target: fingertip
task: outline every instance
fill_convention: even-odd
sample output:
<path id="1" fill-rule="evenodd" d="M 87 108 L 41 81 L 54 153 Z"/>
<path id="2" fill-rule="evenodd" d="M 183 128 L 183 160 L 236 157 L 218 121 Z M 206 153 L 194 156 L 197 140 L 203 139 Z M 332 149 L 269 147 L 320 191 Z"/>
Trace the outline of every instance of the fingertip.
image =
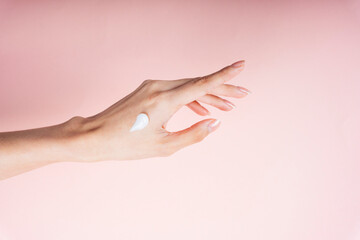
<path id="1" fill-rule="evenodd" d="M 245 60 L 242 60 L 238 61 L 232 64 L 231 67 L 236 68 L 243 67 L 245 64 Z"/>
<path id="2" fill-rule="evenodd" d="M 237 107 L 236 106 L 234 103 L 233 103 L 225 99 L 224 100 L 227 106 L 229 106 L 229 110 L 231 110 Z"/>
<path id="3" fill-rule="evenodd" d="M 211 132 L 215 131 L 220 125 L 221 121 L 218 119 L 213 119 L 208 125 L 208 131 Z"/>
<path id="4" fill-rule="evenodd" d="M 247 94 L 251 94 L 252 92 L 250 90 L 243 87 L 238 87 L 238 90 L 243 93 Z"/>
<path id="5" fill-rule="evenodd" d="M 229 69 L 230 73 L 234 74 L 238 74 L 239 73 L 244 69 L 245 65 L 245 61 L 243 60 L 236 62 L 229 66 Z"/>

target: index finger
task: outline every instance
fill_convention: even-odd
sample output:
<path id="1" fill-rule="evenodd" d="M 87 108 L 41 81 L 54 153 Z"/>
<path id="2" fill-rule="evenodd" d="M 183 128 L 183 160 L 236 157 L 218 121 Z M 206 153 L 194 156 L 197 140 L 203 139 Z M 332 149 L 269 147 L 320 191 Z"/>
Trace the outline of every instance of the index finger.
<path id="1" fill-rule="evenodd" d="M 236 62 L 231 65 L 225 67 L 213 73 L 202 77 L 196 78 L 181 85 L 171 90 L 174 97 L 174 101 L 179 105 L 184 105 L 189 103 L 208 93 L 212 89 L 230 80 L 236 76 L 244 67 L 245 60 L 241 60 Z"/>

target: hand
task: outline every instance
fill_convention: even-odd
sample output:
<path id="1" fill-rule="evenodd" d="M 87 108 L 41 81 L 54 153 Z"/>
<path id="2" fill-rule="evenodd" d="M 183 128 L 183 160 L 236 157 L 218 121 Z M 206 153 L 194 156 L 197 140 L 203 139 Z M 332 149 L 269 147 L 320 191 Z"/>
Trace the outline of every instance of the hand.
<path id="1" fill-rule="evenodd" d="M 196 113 L 200 115 L 206 115 L 210 112 L 198 102 L 200 102 L 214 106 L 225 111 L 231 110 L 232 103 L 218 96 L 224 96 L 240 98 L 245 96 L 249 92 L 246 88 L 230 85 L 225 83 L 237 75 L 244 68 L 244 62 L 240 61 L 207 76 L 174 80 L 146 80 L 133 92 L 100 113 L 86 118 L 77 116 L 61 124 L 39 128 L 10 132 L 0 132 L 0 180 L 53 163 L 67 161 L 93 162 L 103 160 L 124 160 L 137 159 L 160 156 L 168 156 L 184 147 L 202 140 L 211 132 L 218 128 L 220 122 L 215 119 L 206 119 L 199 122 L 186 129 L 176 132 L 170 132 L 166 130 L 166 125 L 172 115 L 182 107 L 186 105 Z M 149 123 L 144 129 L 129 132 L 136 118 L 141 113 L 145 113 L 150 119 Z"/>
<path id="2" fill-rule="evenodd" d="M 242 87 L 231 85 L 225 83 L 236 76 L 244 67 L 244 61 L 239 61 L 216 72 L 206 76 L 174 80 L 146 80 L 133 92 L 103 111 L 93 116 L 85 118 L 79 117 L 72 119 L 72 127 L 80 129 L 79 139 L 81 143 L 74 150 L 81 157 L 81 161 L 118 160 L 138 159 L 161 156 L 168 156 L 182 148 L 202 140 L 219 126 L 219 122 L 214 119 L 206 119 L 199 122 L 186 129 L 176 132 L 170 132 L 166 130 L 166 125 L 173 114 L 185 105 L 199 115 L 208 115 L 209 111 L 203 106 L 199 102 L 211 105 L 221 110 L 228 111 L 232 109 L 234 104 L 218 96 L 222 96 L 240 98 L 246 96 L 250 91 Z M 131 132 L 129 131 L 139 113 L 146 113 L 150 118 L 149 124 L 142 130 Z"/>

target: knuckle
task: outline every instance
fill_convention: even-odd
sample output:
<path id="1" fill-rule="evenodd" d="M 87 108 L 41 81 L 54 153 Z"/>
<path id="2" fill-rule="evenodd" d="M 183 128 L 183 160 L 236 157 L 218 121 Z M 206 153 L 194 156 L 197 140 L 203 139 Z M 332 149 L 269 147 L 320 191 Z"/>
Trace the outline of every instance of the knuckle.
<path id="1" fill-rule="evenodd" d="M 152 81 L 151 79 L 147 79 L 143 81 L 141 85 L 145 86 L 149 85 Z"/>
<path id="2" fill-rule="evenodd" d="M 76 122 L 80 122 L 83 121 L 84 117 L 79 116 L 75 116 L 71 118 L 70 121 Z"/>
<path id="3" fill-rule="evenodd" d="M 70 125 L 74 126 L 78 126 L 77 127 L 81 125 L 85 120 L 85 118 L 80 116 L 75 116 L 73 117 L 67 121 L 71 124 Z"/>
<path id="4" fill-rule="evenodd" d="M 143 82 L 143 86 L 145 90 L 145 91 L 150 92 L 160 91 L 163 85 L 162 84 L 163 81 L 161 80 L 154 80 L 148 79 Z"/>
<path id="5" fill-rule="evenodd" d="M 199 130 L 197 131 L 195 131 L 192 137 L 193 142 L 196 143 L 202 141 L 206 136 L 207 135 L 205 131 L 201 130 L 201 131 Z"/>

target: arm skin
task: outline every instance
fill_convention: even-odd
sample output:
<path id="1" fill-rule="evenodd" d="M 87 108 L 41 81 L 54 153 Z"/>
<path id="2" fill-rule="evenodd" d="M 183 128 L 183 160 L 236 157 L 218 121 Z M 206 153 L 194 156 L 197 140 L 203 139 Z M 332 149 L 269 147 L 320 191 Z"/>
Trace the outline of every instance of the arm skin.
<path id="1" fill-rule="evenodd" d="M 81 122 L 85 119 L 81 117 L 75 117 L 61 124 L 52 126 L 27 130 L 11 132 L 6 132 L 0 133 L 0 180 L 47 165 L 52 163 L 64 161 L 80 161 L 79 157 L 74 154 L 75 153 L 74 148 L 76 148 L 80 138 L 84 138 L 86 134 L 83 128 L 81 128 Z"/>
<path id="2" fill-rule="evenodd" d="M 218 128 L 219 124 L 214 124 L 217 120 L 211 118 L 200 121 L 185 129 L 175 132 L 166 131 L 166 124 L 175 112 L 185 105 L 201 116 L 209 115 L 209 111 L 199 102 L 211 105 L 223 111 L 229 111 L 233 109 L 234 104 L 218 96 L 238 98 L 246 96 L 249 91 L 245 88 L 224 83 L 236 76 L 244 68 L 244 61 L 239 61 L 232 65 L 227 66 L 216 72 L 202 77 L 180 79 L 176 80 L 145 80 L 136 90 L 98 114 L 88 117 L 76 116 L 61 124 L 40 128 L 20 131 L 0 133 L 0 180 L 4 179 L 53 163 L 66 161 L 87 162 L 110 160 L 126 160 L 168 156 L 187 146 L 201 141 L 210 133 Z M 142 112 L 148 113 L 150 120 L 149 125 L 140 131 L 130 132 L 129 131 L 137 115 Z"/>

